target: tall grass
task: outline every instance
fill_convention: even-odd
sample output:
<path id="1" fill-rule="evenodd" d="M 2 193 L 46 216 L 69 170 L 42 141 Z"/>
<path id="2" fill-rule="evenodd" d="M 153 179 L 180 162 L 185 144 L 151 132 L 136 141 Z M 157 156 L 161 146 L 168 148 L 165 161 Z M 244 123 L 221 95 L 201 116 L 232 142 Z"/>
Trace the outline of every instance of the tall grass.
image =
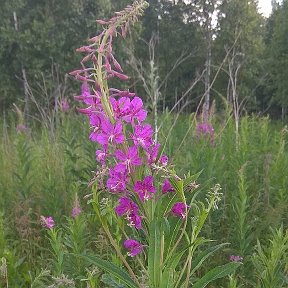
<path id="1" fill-rule="evenodd" d="M 87 247 L 92 250 L 109 256 L 109 249 L 105 248 L 106 240 L 89 219 L 93 217 L 84 197 L 90 193 L 88 185 L 93 171 L 98 171 L 94 158 L 96 145 L 86 140 L 89 132 L 81 116 L 77 116 L 71 113 L 60 115 L 51 134 L 49 126 L 31 122 L 28 126 L 28 130 L 22 133 L 16 133 L 17 122 L 12 117 L 2 121 L 0 135 L 0 215 L 2 215 L 0 237 L 0 259 L 6 259 L 9 287 L 37 287 L 37 282 L 46 283 L 48 278 L 52 279 L 47 269 L 53 269 L 53 255 L 48 250 L 49 244 L 39 223 L 39 215 L 53 215 L 58 223 L 68 223 L 62 232 L 60 250 L 65 246 L 63 253 L 80 253 Z M 229 258 L 229 254 L 244 256 L 244 264 L 240 271 L 230 279 L 230 283 L 221 283 L 218 287 L 253 287 L 259 278 L 260 264 L 264 267 L 264 255 L 272 257 L 269 250 L 262 252 L 257 240 L 266 244 L 270 234 L 269 226 L 287 228 L 288 224 L 288 180 L 286 169 L 288 165 L 287 138 L 287 128 L 272 122 L 268 118 L 244 117 L 240 120 L 239 134 L 239 144 L 236 148 L 234 122 L 227 117 L 213 120 L 215 131 L 214 139 L 196 134 L 193 115 L 161 115 L 165 121 L 159 133 L 162 143 L 166 143 L 165 151 L 179 168 L 178 175 L 188 170 L 196 172 L 201 171 L 200 182 L 205 179 L 221 185 L 224 196 L 222 204 L 209 220 L 209 226 L 205 232 L 208 237 L 218 241 L 232 243 L 223 253 L 215 255 L 213 262 L 219 262 Z M 83 285 L 89 281 L 91 286 L 99 285 L 99 271 L 85 270 L 82 264 L 71 258 L 72 266 L 58 267 L 58 279 L 63 271 Z M 85 216 L 79 224 L 71 222 L 71 210 L 76 193 L 80 200 Z M 7 279 L 0 274 L 0 286 L 6 285 Z M 272 240 L 284 245 L 278 241 L 276 231 Z M 75 275 L 82 275 L 83 281 L 77 280 Z M 104 276 L 103 281 L 109 282 L 114 281 Z M 272 244 L 268 249 L 276 249 Z M 253 252 L 260 256 L 255 258 Z M 46 261 L 47 256 L 52 262 Z"/>

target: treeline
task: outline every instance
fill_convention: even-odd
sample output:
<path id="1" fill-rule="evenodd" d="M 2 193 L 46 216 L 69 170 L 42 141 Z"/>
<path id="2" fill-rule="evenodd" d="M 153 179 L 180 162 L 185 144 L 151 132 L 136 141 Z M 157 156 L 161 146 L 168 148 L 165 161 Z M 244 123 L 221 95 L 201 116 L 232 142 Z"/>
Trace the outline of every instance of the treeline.
<path id="1" fill-rule="evenodd" d="M 116 44 L 116 53 L 120 62 L 125 66 L 125 70 L 131 78 L 127 85 L 131 89 L 154 101 L 148 101 L 160 110 L 167 108 L 177 110 L 195 111 L 200 103 L 204 116 L 208 114 L 214 101 L 219 106 L 230 103 L 236 117 L 244 112 L 262 114 L 270 114 L 274 117 L 285 118 L 288 102 L 288 15 L 288 0 L 283 0 L 280 4 L 273 0 L 273 12 L 267 20 L 257 11 L 257 0 L 149 0 L 150 6 L 145 13 L 140 25 L 134 27 L 129 38 L 125 43 Z M 52 108 L 58 98 L 73 95 L 78 87 L 67 75 L 69 71 L 78 67 L 79 58 L 74 51 L 88 39 L 102 29 L 94 20 L 110 17 L 114 11 L 120 10 L 132 1 L 124 0 L 1 0 L 0 21 L 0 104 L 2 112 L 15 102 L 29 113 L 33 112 L 33 103 L 50 103 Z"/>

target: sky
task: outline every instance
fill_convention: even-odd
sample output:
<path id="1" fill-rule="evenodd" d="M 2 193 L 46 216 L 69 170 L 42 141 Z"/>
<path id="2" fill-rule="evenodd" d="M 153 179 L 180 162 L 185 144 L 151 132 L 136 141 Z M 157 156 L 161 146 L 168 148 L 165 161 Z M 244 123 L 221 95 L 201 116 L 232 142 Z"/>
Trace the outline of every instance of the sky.
<path id="1" fill-rule="evenodd" d="M 259 0 L 259 9 L 262 14 L 266 17 L 268 17 L 271 12 L 272 8 L 271 4 L 271 0 Z"/>

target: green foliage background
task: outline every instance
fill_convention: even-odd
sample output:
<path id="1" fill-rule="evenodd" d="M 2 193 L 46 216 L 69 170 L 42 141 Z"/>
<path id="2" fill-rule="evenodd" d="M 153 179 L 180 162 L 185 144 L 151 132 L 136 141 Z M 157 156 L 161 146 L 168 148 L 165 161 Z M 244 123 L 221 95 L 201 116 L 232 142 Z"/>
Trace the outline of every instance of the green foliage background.
<path id="1" fill-rule="evenodd" d="M 287 102 L 287 82 L 285 78 L 288 58 L 287 27 L 286 23 L 288 18 L 287 0 L 282 1 L 282 5 L 274 2 L 272 15 L 267 19 L 260 15 L 257 9 L 257 1 L 239 0 L 215 0 L 187 1 L 149 0 L 150 4 L 140 24 L 134 29 L 133 38 L 129 43 L 117 45 L 117 54 L 121 63 L 128 63 L 130 59 L 128 50 L 142 62 L 144 68 L 149 66 L 148 44 L 153 34 L 156 40 L 155 53 L 155 63 L 160 82 L 166 79 L 160 89 L 162 97 L 158 108 L 172 107 L 175 103 L 187 90 L 204 68 L 206 53 L 206 37 L 207 28 L 205 20 L 209 16 L 219 20 L 211 26 L 213 36 L 212 47 L 212 68 L 211 81 L 216 77 L 212 87 L 211 98 L 221 106 L 219 99 L 226 98 L 228 83 L 227 64 L 224 60 L 228 50 L 233 47 L 239 56 L 237 61 L 241 61 L 241 68 L 238 79 L 238 99 L 244 103 L 246 111 L 266 114 L 268 112 L 274 117 L 285 117 Z M 69 1 L 1 0 L 0 23 L 0 103 L 2 112 L 14 103 L 24 106 L 25 98 L 24 94 L 23 71 L 25 72 L 29 87 L 29 93 L 33 95 L 39 103 L 43 103 L 43 90 L 53 99 L 65 85 L 66 97 L 76 93 L 76 86 L 66 74 L 76 67 L 79 59 L 75 54 L 75 48 L 102 29 L 95 23 L 95 19 L 111 17 L 112 11 L 120 10 L 131 2 L 124 0 L 77 0 Z M 204 83 L 200 81 L 188 94 L 186 111 L 195 111 L 204 92 Z M 131 78 L 128 87 L 146 96 L 133 69 L 125 68 Z M 182 64 L 171 70 L 182 56 L 188 56 Z M 30 113 L 36 112 L 30 107 Z"/>

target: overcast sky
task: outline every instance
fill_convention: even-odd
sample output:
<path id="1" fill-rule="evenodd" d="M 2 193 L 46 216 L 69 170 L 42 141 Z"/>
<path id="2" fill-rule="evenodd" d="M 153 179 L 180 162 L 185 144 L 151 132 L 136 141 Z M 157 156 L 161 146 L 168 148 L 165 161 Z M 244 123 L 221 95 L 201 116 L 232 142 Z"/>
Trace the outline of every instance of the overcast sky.
<path id="1" fill-rule="evenodd" d="M 259 7 L 260 11 L 263 15 L 267 17 L 271 12 L 272 7 L 271 4 L 271 0 L 259 0 Z"/>

